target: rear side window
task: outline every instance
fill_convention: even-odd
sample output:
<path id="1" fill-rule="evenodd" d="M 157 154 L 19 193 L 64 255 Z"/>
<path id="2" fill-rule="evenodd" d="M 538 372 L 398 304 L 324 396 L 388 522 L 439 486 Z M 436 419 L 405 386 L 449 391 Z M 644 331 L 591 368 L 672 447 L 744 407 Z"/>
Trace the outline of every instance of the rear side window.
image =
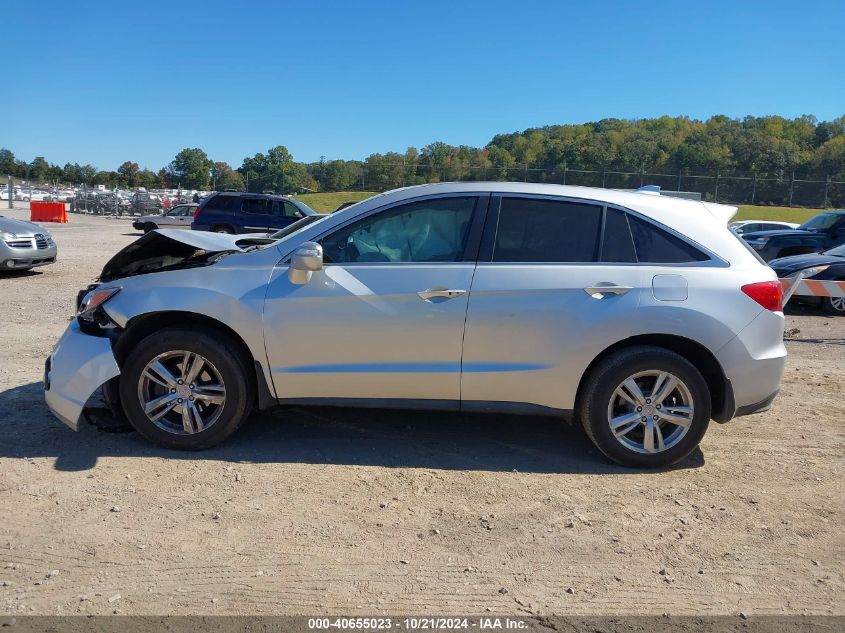
<path id="1" fill-rule="evenodd" d="M 638 262 L 643 263 L 671 264 L 676 263 L 689 263 L 709 260 L 708 255 L 691 245 L 666 231 L 635 216 L 627 214 L 629 224 L 636 252 Z"/>
<path id="2" fill-rule="evenodd" d="M 214 195 L 204 204 L 204 209 L 223 211 L 230 211 L 234 210 L 239 199 L 239 197 L 227 195 Z"/>
<path id="3" fill-rule="evenodd" d="M 540 199 L 502 198 L 492 260 L 498 262 L 555 263 L 595 261 L 601 220 L 602 208 L 594 205 Z"/>
<path id="4" fill-rule="evenodd" d="M 268 214 L 268 200 L 260 198 L 244 198 L 242 201 L 242 205 L 241 209 L 244 213 L 255 214 Z"/>
<path id="5" fill-rule="evenodd" d="M 633 263 L 637 262 L 636 253 L 626 213 L 617 209 L 608 208 L 606 218 L 601 257 L 600 262 L 616 262 Z"/>

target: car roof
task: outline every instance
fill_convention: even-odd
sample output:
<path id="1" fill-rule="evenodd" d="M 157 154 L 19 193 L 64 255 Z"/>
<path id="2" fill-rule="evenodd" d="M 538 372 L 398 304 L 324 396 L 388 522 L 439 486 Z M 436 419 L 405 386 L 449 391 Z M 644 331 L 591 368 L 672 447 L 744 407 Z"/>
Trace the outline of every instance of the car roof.
<path id="1" fill-rule="evenodd" d="M 280 194 L 274 194 L 251 192 L 241 192 L 223 191 L 215 192 L 211 195 L 239 196 L 253 196 L 271 198 L 289 200 L 293 200 L 288 196 Z"/>
<path id="2" fill-rule="evenodd" d="M 652 192 L 642 192 L 566 185 L 495 181 L 497 182 L 453 182 L 418 185 L 397 189 L 380 194 L 374 197 L 381 199 L 380 204 L 417 197 L 447 193 L 476 192 L 504 193 L 542 195 L 576 198 L 618 205 L 650 215 L 672 215 L 690 213 L 700 214 L 703 210 L 725 224 L 736 212 L 736 207 L 660 195 Z"/>

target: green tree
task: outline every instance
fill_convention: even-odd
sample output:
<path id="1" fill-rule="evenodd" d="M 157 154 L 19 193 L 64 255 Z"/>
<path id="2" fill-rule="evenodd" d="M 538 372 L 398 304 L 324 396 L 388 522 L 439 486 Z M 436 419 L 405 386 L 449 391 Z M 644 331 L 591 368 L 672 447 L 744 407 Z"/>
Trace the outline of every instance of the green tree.
<path id="1" fill-rule="evenodd" d="M 238 191 L 243 191 L 244 187 L 243 179 L 240 173 L 232 169 L 228 163 L 222 162 L 215 162 L 211 170 L 213 189 L 219 191 L 231 190 Z"/>
<path id="2" fill-rule="evenodd" d="M 175 181 L 177 185 L 187 189 L 208 189 L 210 174 L 213 164 L 204 151 L 198 148 L 185 148 L 178 153 L 168 167 L 171 182 Z"/>
<path id="3" fill-rule="evenodd" d="M 131 187 L 135 187 L 140 186 L 138 177 L 141 170 L 137 162 L 125 161 L 117 170 L 126 186 Z"/>
<path id="4" fill-rule="evenodd" d="M 293 158 L 285 146 L 279 145 L 268 150 L 267 154 L 258 153 L 251 157 L 245 158 L 239 171 L 243 177 L 248 191 L 257 192 L 292 193 L 304 190 L 316 190 L 319 186 L 303 164 L 294 162 Z"/>

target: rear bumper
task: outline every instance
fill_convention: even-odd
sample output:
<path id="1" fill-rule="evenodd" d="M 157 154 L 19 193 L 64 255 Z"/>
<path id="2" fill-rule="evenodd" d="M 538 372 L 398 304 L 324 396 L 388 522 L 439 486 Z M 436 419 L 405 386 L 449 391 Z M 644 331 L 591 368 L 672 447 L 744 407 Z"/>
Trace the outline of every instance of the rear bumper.
<path id="1" fill-rule="evenodd" d="M 782 314 L 764 311 L 716 354 L 728 380 L 728 387 L 726 397 L 726 410 L 716 420 L 723 423 L 734 417 L 753 414 L 767 410 L 771 405 L 779 390 L 786 362 L 786 351 L 782 340 L 784 319 Z"/>
<path id="2" fill-rule="evenodd" d="M 85 403 L 104 383 L 120 374 L 120 370 L 114 357 L 109 339 L 85 334 L 80 331 L 77 321 L 73 320 L 54 348 L 46 362 L 44 381 L 46 403 L 53 414 L 63 422 L 78 431 L 79 422 Z"/>

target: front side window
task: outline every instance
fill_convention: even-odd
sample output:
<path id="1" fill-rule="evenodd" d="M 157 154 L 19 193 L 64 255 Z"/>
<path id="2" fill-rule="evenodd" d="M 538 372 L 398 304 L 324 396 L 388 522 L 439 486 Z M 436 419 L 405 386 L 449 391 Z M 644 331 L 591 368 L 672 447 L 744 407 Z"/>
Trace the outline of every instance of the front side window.
<path id="1" fill-rule="evenodd" d="M 277 200 L 272 200 L 271 215 L 278 217 L 297 218 L 302 217 L 302 214 L 296 206 L 289 201 Z"/>
<path id="2" fill-rule="evenodd" d="M 516 198 L 502 198 L 493 254 L 493 262 L 558 263 L 595 261 L 602 211 L 601 207 L 594 205 L 542 199 Z"/>
<path id="3" fill-rule="evenodd" d="M 476 197 L 449 197 L 409 203 L 386 210 L 353 223 L 334 232 L 321 240 L 325 262 L 335 264 L 384 262 L 405 263 L 452 262 L 462 261 L 471 222 L 476 203 Z"/>

